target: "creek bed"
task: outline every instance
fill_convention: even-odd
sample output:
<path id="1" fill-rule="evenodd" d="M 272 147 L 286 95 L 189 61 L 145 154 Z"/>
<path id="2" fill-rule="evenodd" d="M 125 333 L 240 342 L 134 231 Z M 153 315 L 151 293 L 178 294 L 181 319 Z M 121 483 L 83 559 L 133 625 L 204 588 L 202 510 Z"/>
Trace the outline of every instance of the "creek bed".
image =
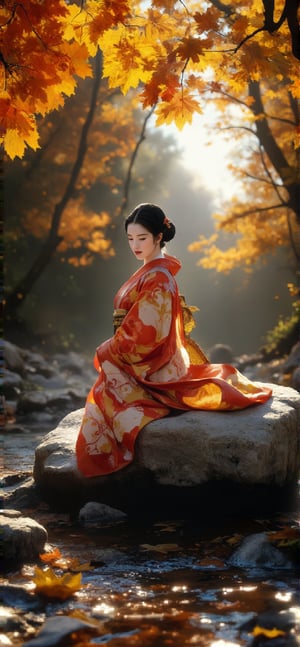
<path id="1" fill-rule="evenodd" d="M 274 647 L 291 647 L 300 644 L 300 620 L 299 571 L 297 567 L 284 570 L 274 570 L 265 563 L 263 568 L 234 568 L 229 565 L 228 559 L 242 538 L 254 533 L 269 532 L 282 532 L 291 527 L 299 527 L 299 513 L 279 514 L 269 519 L 235 518 L 224 520 L 199 518 L 195 510 L 195 519 L 147 521 L 129 521 L 112 526 L 83 528 L 68 514 L 55 512 L 42 504 L 29 514 L 47 528 L 50 546 L 59 549 L 63 559 L 73 559 L 85 566 L 82 571 L 82 585 L 72 598 L 64 601 L 41 599 L 38 615 L 24 602 L 17 610 L 31 627 L 31 633 L 25 630 L 7 636 L 15 647 L 23 646 L 40 629 L 47 618 L 79 612 L 87 618 L 98 619 L 102 626 L 101 634 L 90 639 L 85 645 L 152 647 L 182 647 L 186 645 L 200 647 L 228 647 L 270 645 Z M 32 470 L 34 450 L 45 432 L 20 432 L 11 430 L 4 438 L 5 473 L 10 474 Z M 269 635 L 263 633 L 255 637 L 252 628 L 260 625 L 266 611 L 274 620 L 274 631 L 287 612 L 292 615 L 294 629 Z M 22 569 L 6 573 L 1 584 L 31 586 L 35 565 L 25 565 Z M 70 638 L 63 641 L 64 647 L 75 644 Z M 12 605 L 3 596 L 3 607 Z M 53 645 L 60 644 L 59 633 Z"/>

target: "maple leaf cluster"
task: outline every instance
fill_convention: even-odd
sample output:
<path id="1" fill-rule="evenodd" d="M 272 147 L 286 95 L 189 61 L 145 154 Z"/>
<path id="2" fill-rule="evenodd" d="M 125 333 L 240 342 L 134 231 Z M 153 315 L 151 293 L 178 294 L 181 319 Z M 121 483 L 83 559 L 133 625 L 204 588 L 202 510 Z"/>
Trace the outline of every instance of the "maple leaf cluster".
<path id="1" fill-rule="evenodd" d="M 62 106 L 66 97 L 75 92 L 78 78 L 92 75 L 90 61 L 100 47 L 104 57 L 103 75 L 108 78 L 109 88 L 118 88 L 125 94 L 132 88 L 139 88 L 142 107 L 156 106 L 157 124 L 174 122 L 180 129 L 192 120 L 194 113 L 202 111 L 203 102 L 211 91 L 213 81 L 219 88 L 237 93 L 244 91 L 248 81 L 271 77 L 286 84 L 295 98 L 300 98 L 300 86 L 296 43 L 291 44 L 289 21 L 298 17 L 288 15 L 289 7 L 271 15 L 266 2 L 239 0 L 231 4 L 202 1 L 177 2 L 169 0 L 155 0 L 146 3 L 135 0 L 88 0 L 70 3 L 65 0 L 24 0 L 4 0 L 0 9 L 1 44 L 0 55 L 1 81 L 0 111 L 2 144 L 9 158 L 22 157 L 27 146 L 35 150 L 38 146 L 38 118 Z"/>
<path id="2" fill-rule="evenodd" d="M 35 150 L 38 146 L 37 115 L 44 115 L 48 112 L 63 105 L 64 97 L 73 93 L 76 85 L 74 75 L 87 76 L 92 73 L 87 59 L 88 51 L 84 44 L 79 46 L 74 42 L 67 42 L 64 35 L 68 12 L 66 4 L 63 0 L 46 0 L 42 2 L 25 0 L 18 3 L 8 0 L 2 4 L 0 12 L 2 43 L 1 41 L 1 95 L 0 99 L 1 135 L 5 151 L 11 157 L 22 156 L 27 145 Z"/>

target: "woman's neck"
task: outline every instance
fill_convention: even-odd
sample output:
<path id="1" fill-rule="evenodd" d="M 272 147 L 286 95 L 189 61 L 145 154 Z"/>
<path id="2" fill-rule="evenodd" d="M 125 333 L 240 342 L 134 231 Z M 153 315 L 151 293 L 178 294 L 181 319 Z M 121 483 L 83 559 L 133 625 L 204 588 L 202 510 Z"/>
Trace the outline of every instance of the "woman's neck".
<path id="1" fill-rule="evenodd" d="M 164 255 L 162 251 L 160 251 L 160 252 L 148 261 L 144 261 L 144 265 L 145 265 L 155 260 L 160 258 L 164 258 Z"/>

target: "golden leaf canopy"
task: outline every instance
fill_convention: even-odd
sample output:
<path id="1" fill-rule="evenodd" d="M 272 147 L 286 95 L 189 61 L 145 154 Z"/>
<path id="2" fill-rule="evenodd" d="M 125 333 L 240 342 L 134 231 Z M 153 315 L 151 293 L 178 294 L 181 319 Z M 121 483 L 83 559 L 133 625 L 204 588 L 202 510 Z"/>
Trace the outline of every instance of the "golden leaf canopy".
<path id="1" fill-rule="evenodd" d="M 109 87 L 118 88 L 125 94 L 132 88 L 138 88 L 142 106 L 156 105 L 157 124 L 174 122 L 179 129 L 191 122 L 194 112 L 201 112 L 206 91 L 212 91 L 214 86 L 237 95 L 245 90 L 249 80 L 272 78 L 284 83 L 296 99 L 300 99 L 299 68 L 300 47 L 295 34 L 290 33 L 289 25 L 299 17 L 291 15 L 293 3 L 278 2 L 273 14 L 270 7 L 272 3 L 248 0 L 238 0 L 232 4 L 201 1 L 176 2 L 169 0 L 156 0 L 146 3 L 135 0 L 89 0 L 71 3 L 64 0 L 21 0 L 5 0 L 0 7 L 1 41 L 0 61 L 1 77 L 0 114 L 1 124 L 1 143 L 8 157 L 23 157 L 26 147 L 37 149 L 39 145 L 38 118 L 62 106 L 66 98 L 75 92 L 79 77 L 84 78 L 92 75 L 92 60 L 99 47 L 104 57 L 103 74 L 108 80 Z"/>

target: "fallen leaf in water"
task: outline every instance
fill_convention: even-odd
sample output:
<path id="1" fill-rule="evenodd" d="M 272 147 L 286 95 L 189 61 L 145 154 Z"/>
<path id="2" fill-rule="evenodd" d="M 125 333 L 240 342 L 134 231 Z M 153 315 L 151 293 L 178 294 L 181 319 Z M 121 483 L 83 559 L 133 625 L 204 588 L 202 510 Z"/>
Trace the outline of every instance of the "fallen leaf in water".
<path id="1" fill-rule="evenodd" d="M 169 543 L 163 543 L 154 545 L 148 544 L 144 544 L 140 545 L 140 548 L 144 551 L 150 551 L 162 553 L 174 552 L 179 550 L 179 548 L 178 544 Z"/>
<path id="2" fill-rule="evenodd" d="M 54 550 L 44 553 L 40 554 L 39 557 L 42 562 L 47 563 L 51 563 L 55 562 L 62 557 L 60 550 L 57 548 L 54 549 Z"/>
<path id="3" fill-rule="evenodd" d="M 60 568 L 63 570 L 67 570 L 73 572 L 83 572 L 90 571 L 94 570 L 94 566 L 89 562 L 85 562 L 81 563 L 78 558 L 73 558 L 69 557 L 62 560 L 58 560 L 55 564 L 56 568 Z"/>
<path id="4" fill-rule="evenodd" d="M 79 590 L 81 586 L 81 572 L 74 575 L 67 573 L 61 576 L 57 576 L 51 568 L 43 570 L 36 566 L 33 581 L 36 586 L 35 592 L 50 598 L 56 598 L 64 600 L 72 596 L 75 592 Z"/>
<path id="5" fill-rule="evenodd" d="M 89 562 L 80 563 L 79 559 L 76 557 L 63 557 L 59 549 L 57 548 L 50 552 L 44 553 L 39 555 L 41 562 L 48 563 L 62 570 L 66 570 L 74 572 L 82 572 L 94 570 L 94 566 Z"/>
<path id="6" fill-rule="evenodd" d="M 300 543 L 300 532 L 299 528 L 290 527 L 286 527 L 278 531 L 273 531 L 267 533 L 269 538 L 272 543 L 276 543 L 280 547 L 284 547 L 295 546 Z"/>
<path id="7" fill-rule="evenodd" d="M 256 625 L 251 632 L 253 636 L 258 636 L 262 635 L 268 638 L 277 638 L 275 637 L 286 635 L 286 632 L 283 631 L 276 628 L 270 629 L 265 628 L 258 625 Z"/>

